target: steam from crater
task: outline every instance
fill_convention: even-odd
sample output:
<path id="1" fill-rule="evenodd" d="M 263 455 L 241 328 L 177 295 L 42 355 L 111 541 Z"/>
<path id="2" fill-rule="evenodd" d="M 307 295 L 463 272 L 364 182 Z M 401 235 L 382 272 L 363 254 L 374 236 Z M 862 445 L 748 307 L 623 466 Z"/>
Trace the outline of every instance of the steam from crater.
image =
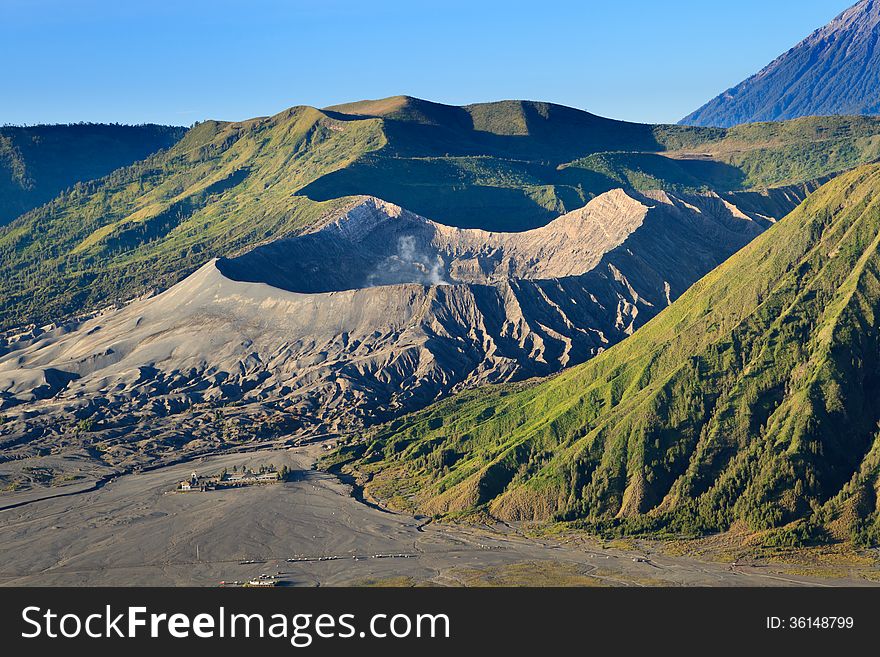
<path id="1" fill-rule="evenodd" d="M 427 285 L 447 285 L 451 284 L 444 278 L 445 262 L 439 254 L 430 254 L 419 248 L 415 237 L 411 235 L 399 237 L 397 245 L 397 252 L 381 261 L 376 268 L 367 278 L 366 286 L 371 287 L 387 285 L 413 283 Z"/>

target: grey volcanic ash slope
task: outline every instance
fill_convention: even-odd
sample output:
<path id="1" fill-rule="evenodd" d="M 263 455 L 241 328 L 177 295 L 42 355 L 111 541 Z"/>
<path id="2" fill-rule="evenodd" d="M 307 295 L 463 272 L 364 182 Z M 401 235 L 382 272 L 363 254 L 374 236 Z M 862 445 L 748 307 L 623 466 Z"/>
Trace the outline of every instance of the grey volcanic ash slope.
<path id="1" fill-rule="evenodd" d="M 101 445 L 103 457 L 120 462 L 135 452 L 156 453 L 269 431 L 333 432 L 381 421 L 421 407 L 460 387 L 548 374 L 585 360 L 625 337 L 771 223 L 769 218 L 746 213 L 714 194 L 677 197 L 660 192 L 637 196 L 616 189 L 539 229 L 520 233 L 497 233 L 443 226 L 376 199 L 366 198 L 312 234 L 265 244 L 238 258 L 213 260 L 170 290 L 85 321 L 7 339 L 0 361 L 0 393 L 7 421 L 0 428 L 0 444 L 10 458 L 27 456 L 59 443 L 58 433 Z"/>
<path id="2" fill-rule="evenodd" d="M 758 73 L 723 93 L 681 121 L 688 125 L 727 127 L 743 123 L 783 120 L 806 116 L 845 114 L 862 114 L 871 115 L 880 113 L 880 52 L 876 47 L 880 31 L 880 2 L 876 0 L 860 0 L 825 26 L 817 30 L 790 50 L 779 57 Z"/>

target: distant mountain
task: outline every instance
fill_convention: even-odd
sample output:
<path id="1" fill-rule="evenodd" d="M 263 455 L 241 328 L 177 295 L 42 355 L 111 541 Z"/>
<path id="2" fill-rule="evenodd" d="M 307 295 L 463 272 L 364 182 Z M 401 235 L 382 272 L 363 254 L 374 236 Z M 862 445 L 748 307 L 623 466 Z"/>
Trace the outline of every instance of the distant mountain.
<path id="1" fill-rule="evenodd" d="M 539 383 L 486 388 L 457 396 L 393 423 L 344 449 L 337 459 L 359 474 L 371 495 L 399 507 L 446 515 L 485 513 L 504 520 L 572 520 L 594 530 L 613 532 L 693 533 L 736 528 L 747 539 L 778 545 L 837 539 L 880 545 L 880 405 L 876 404 L 880 388 L 880 165 L 868 165 L 825 184 L 797 209 L 695 285 L 630 338 L 587 363 Z"/>
<path id="2" fill-rule="evenodd" d="M 196 449 L 225 438 L 213 416 L 220 411 L 247 435 L 275 428 L 308 435 L 356 430 L 425 406 L 459 389 L 550 374 L 593 357 L 634 332 L 702 276 L 772 224 L 760 214 L 746 212 L 713 193 L 676 196 L 663 192 L 638 194 L 617 189 L 594 198 L 586 206 L 531 232 L 503 233 L 443 226 L 374 198 L 363 199 L 314 233 L 266 243 L 239 257 L 215 259 L 164 293 L 82 321 L 25 332 L 0 342 L 0 407 L 6 420 L 0 428 L 0 447 L 22 445 L 17 455 L 31 455 L 60 441 L 82 419 L 90 422 L 89 440 L 100 440 L 105 447 L 128 455 L 132 441 L 149 441 L 153 456 L 165 449 Z"/>
<path id="3" fill-rule="evenodd" d="M 806 116 L 829 115 L 867 115 L 880 114 L 880 51 L 876 47 L 880 31 L 880 0 L 861 0 L 825 26 L 819 29 L 758 73 L 725 92 L 679 122 L 688 125 L 726 127 L 744 123 L 782 120 Z"/>
<path id="4" fill-rule="evenodd" d="M 149 125 L 132 126 L 92 124 L 73 124 L 24 127 L 0 127 L 0 225 L 7 223 L 16 217 L 51 200 L 67 188 L 79 183 L 103 177 L 117 169 L 143 159 L 156 151 L 170 147 L 182 137 L 187 129 L 180 127 Z"/>
<path id="5" fill-rule="evenodd" d="M 265 241 L 312 231 L 363 195 L 377 197 L 444 225 L 500 231 L 521 231 L 539 227 L 613 189 L 641 192 L 660 189 L 679 195 L 712 191 L 766 216 L 778 218 L 816 182 L 880 156 L 880 120 L 861 117 L 818 119 L 732 129 L 640 125 L 606 119 L 578 110 L 545 103 L 510 101 L 455 107 L 405 97 L 321 109 L 295 107 L 273 116 L 235 123 L 209 121 L 196 126 L 170 148 L 115 171 L 101 179 L 79 184 L 0 229 L 0 328 L 53 321 L 127 300 L 149 291 L 167 289 L 215 257 L 238 255 Z"/>

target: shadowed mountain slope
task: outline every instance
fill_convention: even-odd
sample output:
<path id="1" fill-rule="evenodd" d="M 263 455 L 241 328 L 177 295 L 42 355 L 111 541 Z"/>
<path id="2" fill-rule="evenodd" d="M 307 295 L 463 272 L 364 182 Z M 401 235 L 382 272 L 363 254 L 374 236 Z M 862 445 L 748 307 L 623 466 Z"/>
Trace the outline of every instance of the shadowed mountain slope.
<path id="1" fill-rule="evenodd" d="M 90 124 L 73 125 L 50 125 L 26 127 L 0 127 L 0 225 L 6 224 L 16 217 L 51 200 L 64 190 L 79 183 L 103 177 L 114 170 L 143 159 L 155 152 L 173 146 L 185 133 L 187 128 L 168 126 L 149 125 L 133 126 Z"/>

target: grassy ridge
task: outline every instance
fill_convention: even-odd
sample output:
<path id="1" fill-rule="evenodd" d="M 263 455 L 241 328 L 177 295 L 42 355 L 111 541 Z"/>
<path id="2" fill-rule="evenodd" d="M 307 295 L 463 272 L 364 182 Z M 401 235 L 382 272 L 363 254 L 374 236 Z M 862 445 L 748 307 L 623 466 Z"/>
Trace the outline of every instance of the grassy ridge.
<path id="1" fill-rule="evenodd" d="M 877 312 L 880 308 L 880 166 L 872 165 L 838 177 L 813 194 L 802 206 L 697 284 L 631 338 L 588 363 L 539 384 L 491 388 L 460 395 L 382 429 L 333 457 L 368 480 L 368 491 L 393 505 L 444 515 L 486 512 L 503 519 L 567 520 L 607 532 L 689 533 L 722 530 L 738 523 L 762 534 L 766 543 L 790 543 L 838 538 L 876 545 L 880 537 L 878 502 L 880 391 Z"/>

